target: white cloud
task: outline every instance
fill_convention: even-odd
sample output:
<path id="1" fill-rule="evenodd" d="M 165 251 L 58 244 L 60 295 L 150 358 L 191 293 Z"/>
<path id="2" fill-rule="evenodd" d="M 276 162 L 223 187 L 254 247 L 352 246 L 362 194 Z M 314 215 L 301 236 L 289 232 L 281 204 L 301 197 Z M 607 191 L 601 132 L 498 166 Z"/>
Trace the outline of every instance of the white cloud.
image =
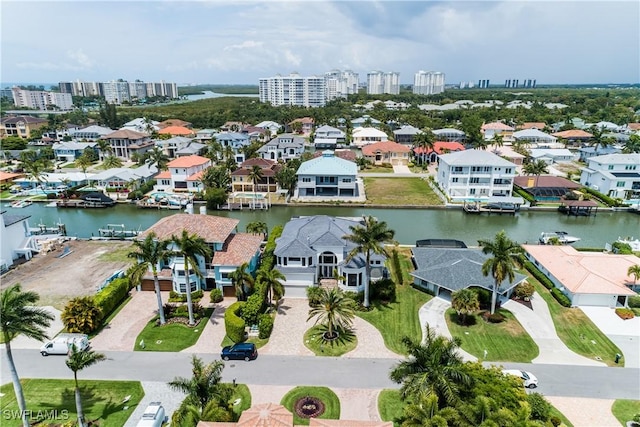
<path id="1" fill-rule="evenodd" d="M 78 49 L 74 51 L 68 51 L 67 54 L 68 57 L 77 62 L 79 68 L 92 68 L 95 62 L 88 57 L 83 51 L 82 49 Z"/>
<path id="2" fill-rule="evenodd" d="M 249 49 L 262 47 L 264 43 L 259 41 L 250 40 L 246 40 L 239 44 L 235 44 L 227 46 L 226 46 L 222 49 L 225 51 L 232 51 L 238 49 Z"/>

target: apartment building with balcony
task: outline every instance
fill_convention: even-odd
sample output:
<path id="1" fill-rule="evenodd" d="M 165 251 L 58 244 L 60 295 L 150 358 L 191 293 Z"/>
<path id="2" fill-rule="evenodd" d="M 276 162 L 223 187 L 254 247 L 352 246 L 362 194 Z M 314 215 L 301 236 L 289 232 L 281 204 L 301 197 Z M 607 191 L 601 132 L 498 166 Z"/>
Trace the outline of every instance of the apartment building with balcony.
<path id="1" fill-rule="evenodd" d="M 289 106 L 320 107 L 325 106 L 326 98 L 325 76 L 309 76 L 305 77 L 296 73 L 292 73 L 287 76 L 276 75 L 278 76 L 259 79 L 259 96 L 260 102 L 267 102 L 274 106 L 289 105 Z"/>
<path id="2" fill-rule="evenodd" d="M 39 110 L 46 110 L 52 107 L 58 110 L 67 111 L 73 108 L 72 96 L 68 94 L 56 92 L 27 90 L 17 87 L 13 87 L 11 90 L 15 106 L 21 108 L 21 107 L 38 109 Z"/>
<path id="3" fill-rule="evenodd" d="M 359 86 L 359 74 L 350 70 L 332 70 L 325 73 L 325 82 L 326 86 L 325 90 L 326 100 L 332 100 L 338 98 L 346 98 L 348 95 L 357 94 Z"/>
<path id="4" fill-rule="evenodd" d="M 399 82 L 399 72 L 392 72 L 372 71 L 367 74 L 367 94 L 399 94 L 400 83 Z"/>
<path id="5" fill-rule="evenodd" d="M 429 95 L 438 94 L 444 92 L 445 82 L 445 74 L 441 72 L 427 71 L 419 70 L 414 76 L 413 94 Z"/>
<path id="6" fill-rule="evenodd" d="M 485 201 L 494 196 L 512 197 L 513 183 L 516 173 L 516 165 L 488 151 L 474 149 L 440 155 L 436 181 L 452 201 L 463 201 L 468 200 Z"/>

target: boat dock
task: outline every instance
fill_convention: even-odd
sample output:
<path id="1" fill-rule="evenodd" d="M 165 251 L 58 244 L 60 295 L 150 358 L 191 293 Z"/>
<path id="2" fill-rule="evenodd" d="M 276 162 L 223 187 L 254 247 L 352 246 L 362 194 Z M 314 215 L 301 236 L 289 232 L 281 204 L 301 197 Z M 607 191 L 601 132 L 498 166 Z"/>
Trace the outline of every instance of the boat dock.
<path id="1" fill-rule="evenodd" d="M 590 200 L 562 200 L 561 205 L 557 210 L 570 216 L 589 216 L 593 213 L 594 217 L 597 213 L 598 208 L 598 204 L 594 201 Z"/>
<path id="2" fill-rule="evenodd" d="M 477 214 L 486 213 L 490 214 L 494 213 L 499 214 L 509 214 L 514 215 L 519 210 L 514 206 L 502 206 L 484 205 L 480 205 L 479 202 L 464 202 L 463 209 L 466 213 L 471 214 Z"/>
<path id="3" fill-rule="evenodd" d="M 106 228 L 100 228 L 98 231 L 99 235 L 96 239 L 105 240 L 119 240 L 132 239 L 142 232 L 141 231 L 132 229 L 127 229 L 124 224 L 107 224 Z"/>

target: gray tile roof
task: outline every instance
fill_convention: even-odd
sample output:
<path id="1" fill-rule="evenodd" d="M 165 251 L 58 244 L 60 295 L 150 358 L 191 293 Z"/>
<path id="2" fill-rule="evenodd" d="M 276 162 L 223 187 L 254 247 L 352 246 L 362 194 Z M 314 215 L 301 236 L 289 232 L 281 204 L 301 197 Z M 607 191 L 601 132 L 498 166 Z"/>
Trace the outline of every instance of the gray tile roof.
<path id="1" fill-rule="evenodd" d="M 473 248 L 433 248 L 421 247 L 412 249 L 413 254 L 417 269 L 410 275 L 453 291 L 475 286 L 491 290 L 495 280 L 490 276 L 483 276 L 481 269 L 482 265 L 490 256 L 482 253 L 481 249 Z M 516 273 L 514 282 L 510 283 L 506 280 L 502 282 L 499 288 L 499 293 L 505 292 L 524 280 L 526 276 Z"/>
<path id="2" fill-rule="evenodd" d="M 3 212 L 4 213 L 2 213 L 5 226 L 6 227 L 8 227 L 15 224 L 27 219 L 30 218 L 30 215 L 8 215 Z"/>
<path id="3" fill-rule="evenodd" d="M 470 150 L 466 150 L 440 155 L 440 161 L 452 166 L 484 166 L 482 165 L 491 166 L 511 166 L 515 167 L 516 165 L 504 159 L 497 155 L 485 150 L 472 149 Z"/>

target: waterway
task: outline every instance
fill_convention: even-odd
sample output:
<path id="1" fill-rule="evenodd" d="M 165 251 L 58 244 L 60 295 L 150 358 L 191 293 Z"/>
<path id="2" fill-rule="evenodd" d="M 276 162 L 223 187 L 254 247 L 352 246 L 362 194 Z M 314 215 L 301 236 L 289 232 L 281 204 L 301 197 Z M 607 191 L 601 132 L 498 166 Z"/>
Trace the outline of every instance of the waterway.
<path id="1" fill-rule="evenodd" d="M 198 94 L 186 95 L 185 97 L 187 101 L 193 101 L 212 98 L 227 97 L 251 97 L 256 98 L 260 96 L 257 94 L 226 94 L 218 93 L 210 91 L 203 91 L 202 93 Z"/>
<path id="2" fill-rule="evenodd" d="M 283 225 L 294 216 L 325 215 L 355 217 L 370 215 L 387 222 L 389 228 L 395 230 L 396 240 L 402 244 L 415 244 L 416 239 L 439 238 L 459 239 L 470 245 L 477 245 L 477 239 L 491 239 L 499 230 L 505 230 L 511 238 L 521 243 L 535 243 L 542 231 L 564 231 L 582 239 L 575 247 L 604 247 L 606 243 L 611 243 L 619 237 L 640 237 L 640 215 L 628 212 L 598 212 L 596 216 L 586 217 L 567 216 L 558 212 L 522 211 L 514 215 L 472 215 L 466 214 L 460 209 L 387 209 L 326 206 L 321 207 L 299 206 L 275 206 L 268 210 L 209 211 L 208 214 L 239 219 L 238 231 L 244 231 L 247 224 L 254 221 L 263 221 L 271 228 L 277 225 Z M 141 209 L 128 204 L 102 209 L 62 209 L 46 207 L 44 203 L 37 203 L 22 209 L 11 208 L 4 201 L 1 208 L 11 214 L 30 215 L 29 222 L 32 228 L 41 223 L 50 226 L 60 222 L 65 224 L 69 235 L 85 239 L 98 234 L 98 229 L 108 224 L 123 224 L 129 229 L 146 229 L 161 218 L 178 212 L 170 210 Z M 200 206 L 196 205 L 194 211 L 198 212 Z"/>

